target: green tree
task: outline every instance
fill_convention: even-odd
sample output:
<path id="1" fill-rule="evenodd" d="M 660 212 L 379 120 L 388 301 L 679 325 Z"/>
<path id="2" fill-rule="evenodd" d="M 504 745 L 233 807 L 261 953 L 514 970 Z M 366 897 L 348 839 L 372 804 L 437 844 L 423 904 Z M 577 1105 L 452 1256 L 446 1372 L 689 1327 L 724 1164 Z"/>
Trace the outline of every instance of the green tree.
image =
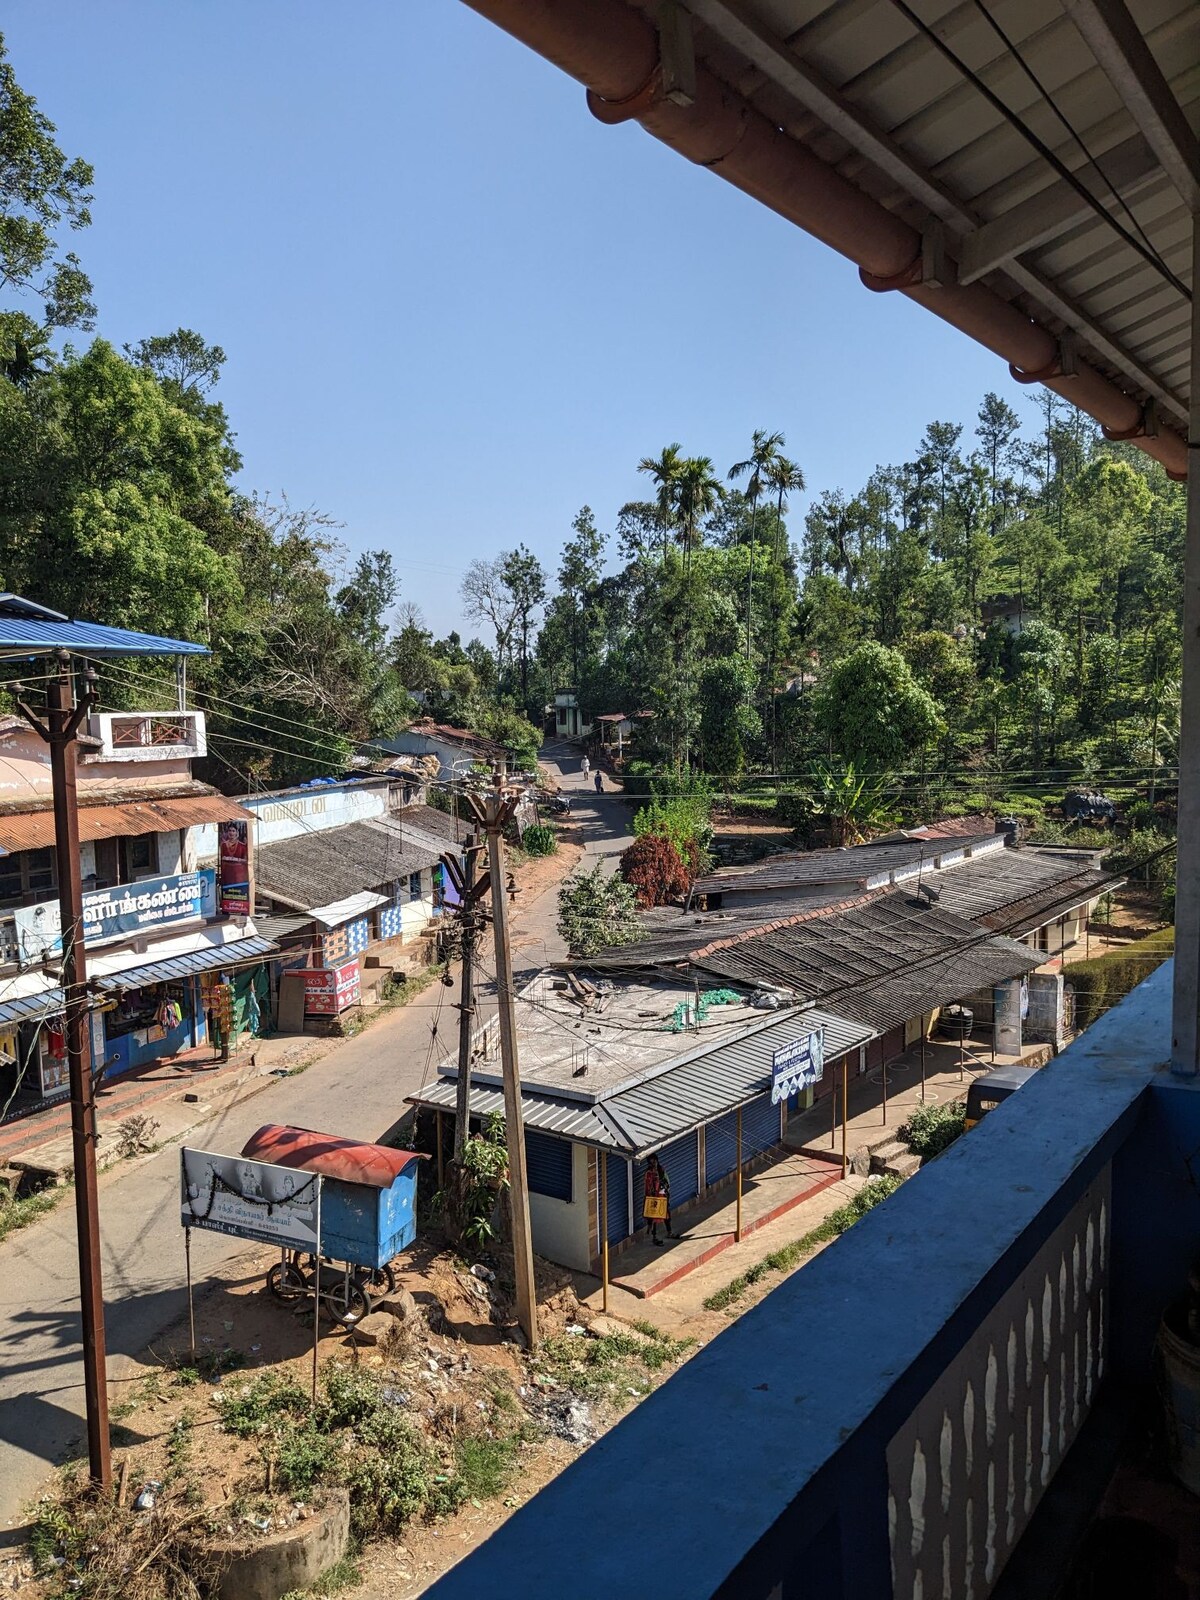
<path id="1" fill-rule="evenodd" d="M 637 915 L 637 897 L 634 888 L 616 874 L 609 874 L 602 863 L 589 871 L 578 870 L 563 881 L 558 894 L 558 931 L 573 956 L 583 958 L 596 955 L 605 948 L 632 941 L 640 937 L 643 931 Z"/>
<path id="2" fill-rule="evenodd" d="M 749 536 L 750 560 L 747 573 L 746 629 L 746 664 L 751 662 L 754 561 L 759 501 L 764 489 L 770 486 L 773 474 L 783 460 L 782 447 L 785 441 L 783 433 L 757 429 L 753 431 L 751 453 L 747 458 L 733 464 L 728 472 L 730 480 L 735 481 L 743 476 L 747 477 L 747 494 L 751 509 Z"/>
<path id="3" fill-rule="evenodd" d="M 34 296 L 41 302 L 42 324 L 49 328 L 92 327 L 95 314 L 91 286 L 75 253 L 63 249 L 61 234 L 89 226 L 93 169 L 80 158 L 68 159 L 55 141 L 55 127 L 17 82 L 0 34 L 0 287 L 13 294 Z M 29 319 L 9 322 L 7 340 L 14 338 L 14 329 L 28 337 L 31 326 Z"/>
<path id="4" fill-rule="evenodd" d="M 744 771 L 753 748 L 761 738 L 761 717 L 750 702 L 757 676 L 748 661 L 739 656 L 730 656 L 707 663 L 701 674 L 699 687 L 700 709 L 700 744 L 707 771 L 733 779 Z"/>
<path id="5" fill-rule="evenodd" d="M 907 662 L 898 651 L 874 642 L 864 642 L 822 676 L 817 695 L 817 719 L 837 754 L 860 771 L 876 772 L 897 766 L 941 731 L 939 709 L 931 694 L 917 683 Z"/>

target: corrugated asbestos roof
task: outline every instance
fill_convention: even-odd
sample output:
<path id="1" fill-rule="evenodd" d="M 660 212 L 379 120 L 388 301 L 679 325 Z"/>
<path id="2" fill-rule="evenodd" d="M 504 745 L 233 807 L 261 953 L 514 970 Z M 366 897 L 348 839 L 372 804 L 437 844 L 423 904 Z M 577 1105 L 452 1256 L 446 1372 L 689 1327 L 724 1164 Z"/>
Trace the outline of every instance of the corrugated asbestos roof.
<path id="1" fill-rule="evenodd" d="M 254 814 L 226 797 L 214 794 L 191 797 L 84 806 L 79 811 L 80 839 L 84 841 L 163 832 L 220 821 L 252 819 Z M 10 852 L 51 847 L 55 841 L 54 815 L 51 809 L 0 816 L 0 849 Z"/>
<path id="2" fill-rule="evenodd" d="M 256 853 L 256 880 L 261 893 L 302 910 L 325 906 L 362 891 L 373 890 L 436 864 L 446 844 L 396 819 L 376 818 L 338 828 L 306 832 L 287 840 L 261 847 Z"/>
<path id="3" fill-rule="evenodd" d="M 1037 927 L 1035 898 L 1053 906 L 1065 895 L 1078 894 L 1076 905 L 1099 894 L 1110 879 L 1097 869 L 1081 866 L 1078 856 L 1066 857 L 1034 850 L 1006 850 L 993 857 L 964 862 L 931 880 L 940 894 L 939 905 L 946 910 L 1005 932 Z"/>
<path id="4" fill-rule="evenodd" d="M 557 1099 L 523 1082 L 521 1103 L 527 1127 L 629 1155 L 643 1155 L 762 1095 L 770 1086 L 773 1052 L 782 1045 L 822 1027 L 825 1033 L 825 1059 L 830 1062 L 871 1039 L 874 1030 L 823 1009 L 792 1010 L 777 1020 L 767 1016 L 753 1028 L 706 1050 L 690 1052 L 677 1064 L 666 1063 L 640 1084 L 614 1091 L 593 1104 Z M 451 1075 L 410 1098 L 415 1104 L 449 1110 L 455 1106 L 457 1080 Z M 471 1113 L 483 1116 L 504 1110 L 501 1089 L 471 1086 Z"/>
<path id="5" fill-rule="evenodd" d="M 840 849 L 783 853 L 743 867 L 729 868 L 705 875 L 696 881 L 694 893 L 709 895 L 728 895 L 811 884 L 880 885 L 887 883 L 892 872 L 916 872 L 923 863 L 935 864 L 940 858 L 975 847 L 985 846 L 989 855 L 1004 849 L 1003 840 L 991 830 L 984 834 L 931 841 L 912 839 Z"/>
<path id="6" fill-rule="evenodd" d="M 906 969 L 866 987 L 846 988 L 829 997 L 839 1010 L 880 1034 L 938 1008 L 1036 969 L 1045 955 L 1013 940 L 997 937 L 923 961 L 917 969 Z"/>

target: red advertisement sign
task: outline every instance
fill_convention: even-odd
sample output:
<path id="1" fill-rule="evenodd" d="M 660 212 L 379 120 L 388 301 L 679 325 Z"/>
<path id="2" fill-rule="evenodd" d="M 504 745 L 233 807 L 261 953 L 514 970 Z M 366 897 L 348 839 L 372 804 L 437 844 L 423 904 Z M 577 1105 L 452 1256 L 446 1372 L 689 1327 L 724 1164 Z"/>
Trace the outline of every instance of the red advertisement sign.
<path id="1" fill-rule="evenodd" d="M 361 995 L 360 970 L 357 961 L 351 961 L 339 967 L 308 969 L 301 973 L 305 988 L 305 1012 L 309 1015 L 335 1015 L 360 1001 Z"/>

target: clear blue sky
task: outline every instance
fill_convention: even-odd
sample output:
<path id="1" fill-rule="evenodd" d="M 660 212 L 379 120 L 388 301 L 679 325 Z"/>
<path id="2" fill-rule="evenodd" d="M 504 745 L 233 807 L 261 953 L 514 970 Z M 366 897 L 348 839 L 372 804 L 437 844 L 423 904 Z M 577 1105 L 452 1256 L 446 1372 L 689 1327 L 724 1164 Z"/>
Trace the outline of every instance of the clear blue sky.
<path id="1" fill-rule="evenodd" d="M 455 0 L 7 0 L 3 25 L 17 77 L 58 127 L 63 148 L 96 166 L 94 224 L 77 242 L 97 289 L 100 332 L 116 344 L 190 325 L 228 352 L 221 392 L 245 459 L 244 484 L 336 515 L 350 550 L 383 546 L 394 552 L 404 589 L 437 631 L 462 625 L 456 585 L 466 561 L 525 541 L 552 570 L 576 509 L 586 501 L 609 529 L 622 502 L 646 493 L 635 462 L 674 440 L 724 469 L 744 455 L 753 427 L 781 428 L 813 491 L 858 486 L 876 463 L 908 458 L 927 419 L 963 421 L 969 434 L 982 392 L 993 387 L 1024 413 L 1028 405 L 1000 362 L 899 297 L 868 294 L 849 264 L 723 182 L 664 148 L 636 126 L 604 128 L 587 114 L 582 88 Z"/>

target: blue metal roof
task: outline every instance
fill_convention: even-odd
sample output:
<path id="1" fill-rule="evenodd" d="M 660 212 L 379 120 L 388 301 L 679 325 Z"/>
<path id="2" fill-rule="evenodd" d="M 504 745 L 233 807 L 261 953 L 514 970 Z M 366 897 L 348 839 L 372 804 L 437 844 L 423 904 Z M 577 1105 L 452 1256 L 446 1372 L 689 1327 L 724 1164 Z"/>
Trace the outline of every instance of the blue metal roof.
<path id="1" fill-rule="evenodd" d="M 106 657 L 136 655 L 188 655 L 209 653 L 204 645 L 87 622 L 70 620 L 61 614 L 11 593 L 0 593 L 0 658 L 27 658 L 62 649 L 87 657 Z"/>
<path id="2" fill-rule="evenodd" d="M 230 967 L 265 956 L 278 948 L 270 939 L 257 936 L 150 963 L 94 980 L 97 988 L 106 994 L 186 977 L 202 971 Z M 65 1002 L 64 990 L 54 987 L 40 993 L 0 1004 L 0 1025 L 47 1016 L 62 1008 Z"/>

